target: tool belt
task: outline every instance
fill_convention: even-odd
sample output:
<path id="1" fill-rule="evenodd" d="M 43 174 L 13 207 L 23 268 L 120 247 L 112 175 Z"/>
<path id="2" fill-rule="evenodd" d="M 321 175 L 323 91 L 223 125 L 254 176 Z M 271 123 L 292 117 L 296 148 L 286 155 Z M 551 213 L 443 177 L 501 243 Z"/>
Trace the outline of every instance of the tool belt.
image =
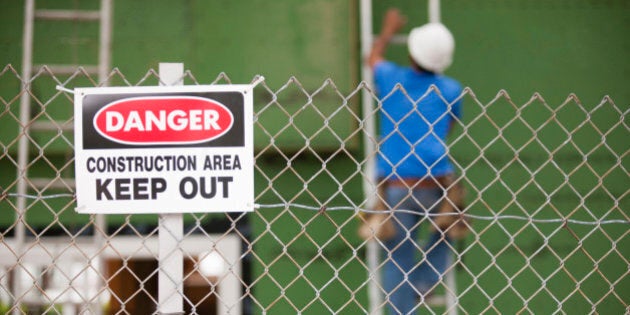
<path id="1" fill-rule="evenodd" d="M 446 192 L 437 212 L 438 215 L 433 219 L 434 229 L 446 234 L 452 239 L 457 240 L 465 238 L 470 231 L 470 226 L 471 222 L 470 218 L 465 216 L 466 209 L 465 200 L 466 191 L 462 181 L 453 174 L 443 177 L 441 183 Z"/>
<path id="2" fill-rule="evenodd" d="M 398 187 L 412 189 L 443 188 L 446 192 L 438 208 L 437 214 L 433 219 L 433 229 L 446 234 L 452 239 L 456 240 L 465 238 L 470 230 L 470 219 L 464 216 L 466 209 L 464 202 L 465 193 L 465 189 L 461 181 L 457 179 L 455 174 L 434 178 L 427 178 L 421 179 L 417 178 L 393 179 L 388 180 L 379 185 L 377 191 L 376 202 L 372 210 L 383 211 L 383 213 L 370 213 L 359 218 L 363 221 L 358 231 L 360 237 L 366 240 L 375 237 L 381 240 L 387 240 L 392 238 L 396 232 L 396 228 L 392 219 L 393 213 L 385 201 L 385 196 L 384 192 L 387 187 Z"/>
<path id="3" fill-rule="evenodd" d="M 444 184 L 447 176 L 432 178 L 434 177 L 423 178 L 399 178 L 389 179 L 385 182 L 385 186 L 390 187 L 394 187 L 414 189 L 421 189 L 432 188 L 445 187 Z"/>

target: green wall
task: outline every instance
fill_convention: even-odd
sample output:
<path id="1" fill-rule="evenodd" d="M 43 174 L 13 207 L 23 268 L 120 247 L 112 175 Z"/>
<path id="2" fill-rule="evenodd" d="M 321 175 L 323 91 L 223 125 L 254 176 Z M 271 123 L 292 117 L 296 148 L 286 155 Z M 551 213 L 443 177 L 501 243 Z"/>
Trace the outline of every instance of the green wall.
<path id="1" fill-rule="evenodd" d="M 628 128 L 624 118 L 630 107 L 630 63 L 627 56 L 630 49 L 630 5 L 629 1 L 442 0 L 442 21 L 453 31 L 457 44 L 455 62 L 447 72 L 471 89 L 464 97 L 464 119 L 451 140 L 453 157 L 466 177 L 472 213 L 481 216 L 510 215 L 546 219 L 566 218 L 591 222 L 596 218 L 626 220 L 628 176 Z M 359 123 L 354 116 L 359 96 L 349 97 L 359 83 L 358 1 L 147 1 L 114 0 L 113 84 L 154 85 L 158 82 L 146 72 L 162 62 L 183 62 L 193 75 L 186 83 L 211 83 L 224 72 L 233 83 L 249 83 L 257 73 L 265 76 L 267 85 L 256 89 L 257 139 L 256 202 L 265 205 L 287 202 L 315 207 L 360 204 L 363 200 L 356 160 L 361 155 L 357 137 L 349 136 Z M 525 305 L 534 313 L 551 313 L 559 307 L 566 313 L 577 314 L 591 311 L 589 301 L 602 301 L 596 305 L 597 313 L 623 313 L 628 301 L 623 292 L 630 290 L 625 257 L 630 256 L 626 224 L 594 226 L 575 224 L 534 224 L 517 220 L 475 221 L 476 232 L 461 244 L 465 267 L 458 272 L 458 288 L 470 288 L 460 300 L 466 312 L 518 313 Z M 293 207 L 263 208 L 250 216 L 255 244 L 252 250 L 255 309 L 281 314 L 304 308 L 304 314 L 361 313 L 367 304 L 364 263 L 360 260 L 366 248 L 355 236 L 356 222 L 351 211 L 333 211 L 325 213 Z M 0 75 L 0 144 L 0 185 L 14 192 L 18 101 L 21 54 L 22 1 L 3 0 L 0 12 L 0 64 L 13 64 Z M 35 55 L 41 63 L 59 62 L 64 54 L 79 62 L 93 62 L 97 43 L 88 37 L 95 29 L 72 23 L 60 26 L 64 35 L 58 39 L 46 35 L 55 28 L 38 24 L 44 49 Z M 34 227 L 45 225 L 59 217 L 65 225 L 81 227 L 88 217 L 75 215 L 71 198 L 30 201 L 28 219 Z M 39 119 L 71 119 L 71 100 L 53 91 L 57 82 L 43 76 L 34 82 L 33 93 L 40 99 L 53 101 L 44 107 L 34 107 Z M 34 136 L 33 152 L 52 156 L 33 165 L 34 173 L 50 173 L 50 163 L 72 175 L 72 167 L 61 153 L 69 145 L 64 139 L 48 134 Z M 380 26 L 381 14 L 388 6 L 400 6 L 409 17 L 408 29 L 427 20 L 425 2 L 374 1 L 375 29 Z M 13 206 L 6 200 L 0 202 L 4 227 L 12 223 Z M 404 47 L 392 47 L 388 52 L 389 57 L 404 64 L 407 55 Z M 95 85 L 85 77 L 69 79 L 66 87 Z M 329 128 L 320 129 L 327 121 L 349 150 L 335 153 L 340 143 Z M 155 222 L 155 216 L 131 216 L 131 222 Z M 296 152 L 307 140 L 317 149 L 310 152 Z M 111 216 L 110 224 L 122 224 L 125 216 Z M 335 110 L 347 101 L 350 107 L 338 114 Z M 82 1 L 80 7 L 93 8 L 96 2 Z M 47 1 L 45 5 L 62 6 L 65 1 Z M 292 120 L 299 130 L 282 128 Z M 318 91 L 328 77 L 335 82 Z M 614 283 L 614 293 L 606 295 L 611 288 L 606 283 Z M 552 292 L 538 291 L 543 284 Z"/>
<path id="2" fill-rule="evenodd" d="M 574 93 L 588 106 L 599 103 L 605 95 L 609 95 L 620 108 L 628 108 L 630 101 L 630 91 L 625 87 L 630 75 L 630 63 L 627 57 L 630 46 L 630 39 L 627 35 L 630 25 L 627 15 L 630 10 L 630 4 L 623 0 L 599 1 L 577 0 L 565 1 L 525 0 L 481 1 L 451 0 L 441 2 L 442 22 L 452 30 L 456 40 L 456 50 L 454 64 L 446 73 L 455 77 L 473 90 L 482 103 L 486 104 L 501 90 L 506 90 L 517 104 L 523 104 L 535 93 L 540 93 L 553 108 L 564 101 L 570 93 Z M 400 1 L 374 1 L 375 27 L 378 31 L 381 24 L 381 17 L 378 13 L 391 6 L 400 7 L 409 18 L 408 28 L 427 22 L 426 7 L 412 2 Z M 391 50 L 393 59 L 406 62 L 406 53 L 403 47 Z"/>

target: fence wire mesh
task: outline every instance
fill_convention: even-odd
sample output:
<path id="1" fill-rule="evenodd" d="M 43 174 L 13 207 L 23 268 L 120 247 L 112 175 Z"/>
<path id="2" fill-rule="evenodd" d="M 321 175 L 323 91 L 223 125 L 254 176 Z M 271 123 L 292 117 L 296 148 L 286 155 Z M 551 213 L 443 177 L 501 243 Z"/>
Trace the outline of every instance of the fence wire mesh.
<path id="1" fill-rule="evenodd" d="M 449 244 L 451 263 L 435 288 L 436 297 L 418 300 L 416 310 L 429 314 L 533 313 L 589 313 L 620 314 L 630 312 L 630 282 L 629 149 L 628 104 L 618 104 L 606 96 L 598 104 L 583 104 L 577 95 L 570 95 L 561 104 L 548 104 L 542 95 L 535 94 L 525 102 L 517 102 L 504 90 L 488 101 L 478 99 L 471 88 L 461 94 L 465 112 L 448 141 L 449 154 L 467 191 L 465 216 L 471 220 L 470 233 L 463 239 Z M 186 314 L 361 314 L 385 312 L 390 296 L 377 279 L 391 255 L 381 241 L 364 241 L 356 232 L 372 209 L 363 190 L 369 156 L 363 155 L 364 138 L 376 146 L 380 138 L 365 132 L 366 117 L 375 119 L 381 107 L 378 99 L 366 83 L 349 90 L 340 89 L 331 79 L 314 88 L 307 87 L 294 77 L 276 89 L 265 83 L 256 86 L 254 99 L 256 212 L 248 213 L 185 215 L 185 236 L 178 249 L 184 253 L 183 296 Z M 158 234 L 156 215 L 79 215 L 75 213 L 73 149 L 73 96 L 63 88 L 102 86 L 80 67 L 73 75 L 55 75 L 45 66 L 26 83 L 10 64 L 0 71 L 0 142 L 1 196 L 0 313 L 35 314 L 149 314 L 157 312 Z M 135 83 L 115 68 L 106 80 L 109 86 L 159 85 L 159 76 L 152 70 Z M 360 113 L 358 104 L 365 89 L 376 103 L 372 113 Z M 20 116 L 20 98 L 30 98 L 30 116 L 25 123 Z M 370 305 L 370 286 L 383 297 L 374 310 Z M 28 146 L 26 162 L 22 168 L 18 152 L 21 141 Z M 425 237 L 432 220 L 425 214 L 420 223 Z M 231 84 L 229 76 L 222 74 L 209 84 Z M 371 245 L 380 250 L 376 265 L 370 264 Z M 185 84 L 200 84 L 192 73 L 185 72 Z M 416 244 L 419 258 L 431 252 Z M 17 191 L 22 179 L 28 190 Z"/>

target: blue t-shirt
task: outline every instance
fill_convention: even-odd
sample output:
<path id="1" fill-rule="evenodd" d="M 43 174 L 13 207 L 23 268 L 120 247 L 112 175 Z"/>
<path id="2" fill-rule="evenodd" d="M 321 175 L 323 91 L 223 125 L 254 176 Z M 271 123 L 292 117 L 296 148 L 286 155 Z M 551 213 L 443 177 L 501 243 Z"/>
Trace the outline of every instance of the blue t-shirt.
<path id="1" fill-rule="evenodd" d="M 437 177 L 453 172 L 453 168 L 448 156 L 446 140 L 451 123 L 455 117 L 461 118 L 461 102 L 458 98 L 462 91 L 461 85 L 455 80 L 446 76 L 416 71 L 408 67 L 401 67 L 392 62 L 381 61 L 374 67 L 374 77 L 378 94 L 381 101 L 380 116 L 380 137 L 377 164 L 379 177 L 395 178 L 421 178 L 427 175 Z"/>

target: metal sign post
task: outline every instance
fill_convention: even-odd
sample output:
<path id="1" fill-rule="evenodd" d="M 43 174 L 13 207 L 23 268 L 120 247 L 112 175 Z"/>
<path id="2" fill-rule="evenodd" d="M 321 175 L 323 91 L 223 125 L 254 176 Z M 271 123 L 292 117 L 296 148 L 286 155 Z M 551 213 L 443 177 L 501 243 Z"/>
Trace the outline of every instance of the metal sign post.
<path id="1" fill-rule="evenodd" d="M 183 254 L 179 246 L 183 239 L 183 214 L 179 213 L 173 214 L 160 214 L 158 231 L 159 237 L 159 253 L 158 258 L 159 263 L 158 286 L 158 314 L 183 314 Z M 183 81 L 184 67 L 182 63 L 159 63 L 159 69 L 160 85 L 183 85 Z"/>

